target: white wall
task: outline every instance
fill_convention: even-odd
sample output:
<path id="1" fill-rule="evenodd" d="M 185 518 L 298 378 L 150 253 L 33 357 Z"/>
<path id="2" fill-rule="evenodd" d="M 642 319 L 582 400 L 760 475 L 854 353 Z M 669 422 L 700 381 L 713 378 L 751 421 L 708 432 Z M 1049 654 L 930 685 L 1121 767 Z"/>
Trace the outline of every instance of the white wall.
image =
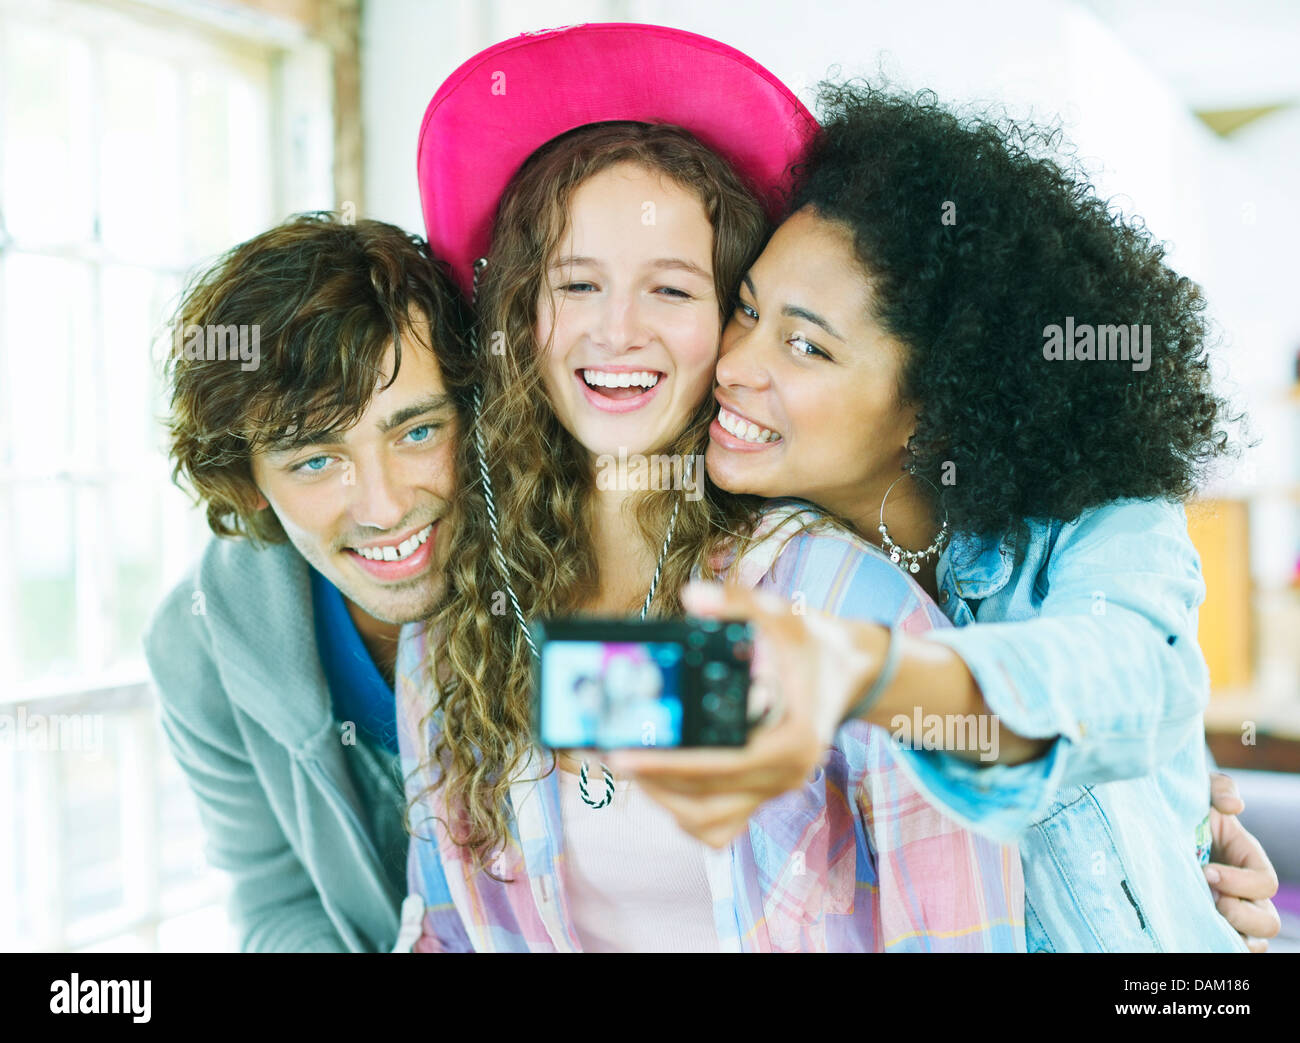
<path id="1" fill-rule="evenodd" d="M 365 141 L 366 215 L 421 232 L 423 223 L 416 184 L 416 148 L 423 112 L 440 84 L 464 61 L 491 44 L 529 30 L 593 21 L 630 21 L 618 0 L 547 0 L 545 4 L 483 0 L 365 0 L 362 13 L 362 107 Z"/>

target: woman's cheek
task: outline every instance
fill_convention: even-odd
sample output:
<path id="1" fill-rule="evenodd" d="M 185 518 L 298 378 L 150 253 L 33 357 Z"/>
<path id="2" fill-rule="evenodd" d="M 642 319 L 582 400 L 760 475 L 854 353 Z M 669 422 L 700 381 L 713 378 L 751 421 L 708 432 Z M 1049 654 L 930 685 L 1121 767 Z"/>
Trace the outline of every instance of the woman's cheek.
<path id="1" fill-rule="evenodd" d="M 716 351 L 696 359 L 691 368 L 689 377 L 684 383 L 690 390 L 689 398 L 692 405 L 692 409 L 707 397 L 713 388 L 715 380 Z"/>
<path id="2" fill-rule="evenodd" d="M 540 373 L 546 390 L 553 403 L 558 401 L 556 396 L 564 385 L 566 372 L 566 360 L 561 349 L 563 329 L 561 325 L 539 320 L 535 330 L 536 342 L 540 353 L 539 362 Z"/>
<path id="3" fill-rule="evenodd" d="M 689 350 L 682 355 L 678 363 L 679 370 L 688 371 L 691 375 L 688 381 L 692 386 L 699 385 L 711 387 L 713 382 L 719 353 L 719 336 L 721 332 L 721 325 L 715 324 L 703 330 L 697 330 L 690 342 Z"/>

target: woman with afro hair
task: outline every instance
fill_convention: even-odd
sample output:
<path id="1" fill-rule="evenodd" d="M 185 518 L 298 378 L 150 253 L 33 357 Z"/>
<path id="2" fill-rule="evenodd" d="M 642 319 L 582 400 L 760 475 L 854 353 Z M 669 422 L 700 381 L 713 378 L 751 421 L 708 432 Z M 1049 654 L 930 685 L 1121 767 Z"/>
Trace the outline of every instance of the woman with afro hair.
<path id="1" fill-rule="evenodd" d="M 1213 460 L 1228 451 L 1231 417 L 1209 382 L 1205 302 L 1197 286 L 1166 266 L 1163 247 L 1054 159 L 1059 131 L 958 115 L 924 92 L 909 97 L 850 82 L 822 87 L 823 132 L 802 166 L 791 212 L 744 278 L 723 337 L 707 463 L 712 481 L 733 492 L 806 500 L 839 517 L 917 579 L 955 626 L 916 636 L 889 625 L 834 619 L 750 591 L 695 584 L 682 597 L 689 612 L 754 620 L 785 713 L 740 751 L 629 751 L 616 759 L 691 832 L 715 843 L 741 827 L 757 805 L 801 783 L 825 754 L 815 722 L 863 717 L 899 738 L 899 758 L 922 792 L 955 821 L 1020 847 L 1025 876 L 1027 941 L 1030 951 L 1241 950 L 1243 940 L 1217 909 L 1205 872 L 1212 836 L 1202 715 L 1209 679 L 1195 633 L 1205 587 L 1182 507 Z M 1233 921 L 1246 934 L 1273 934 L 1276 915 L 1263 894 Z M 1249 861 L 1264 882 L 1272 871 L 1261 850 Z"/>

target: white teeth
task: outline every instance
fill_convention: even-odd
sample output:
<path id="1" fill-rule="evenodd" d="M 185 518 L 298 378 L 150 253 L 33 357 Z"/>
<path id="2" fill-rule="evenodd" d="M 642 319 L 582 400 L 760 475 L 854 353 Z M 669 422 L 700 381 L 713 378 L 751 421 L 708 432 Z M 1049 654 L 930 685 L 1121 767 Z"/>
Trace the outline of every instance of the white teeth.
<path id="1" fill-rule="evenodd" d="M 371 548 L 354 548 L 361 556 L 373 561 L 399 561 L 408 557 L 418 549 L 428 538 L 433 528 L 432 523 L 397 545 L 393 545 Z"/>
<path id="2" fill-rule="evenodd" d="M 582 373 L 584 381 L 590 386 L 597 387 L 624 387 L 637 386 L 648 389 L 654 387 L 660 379 L 660 374 L 648 371 L 624 372 L 614 373 L 593 369 L 583 369 Z"/>
<path id="3" fill-rule="evenodd" d="M 745 441 L 757 443 L 766 443 L 778 440 L 781 436 L 775 431 L 761 427 L 734 414 L 724 408 L 719 410 L 718 419 L 721 426 L 732 435 Z"/>

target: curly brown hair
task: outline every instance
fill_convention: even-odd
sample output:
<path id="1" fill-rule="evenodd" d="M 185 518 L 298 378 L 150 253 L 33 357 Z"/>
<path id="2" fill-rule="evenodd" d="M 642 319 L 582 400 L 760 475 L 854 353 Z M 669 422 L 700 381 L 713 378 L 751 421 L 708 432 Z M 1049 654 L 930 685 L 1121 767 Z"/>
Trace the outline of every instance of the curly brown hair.
<path id="1" fill-rule="evenodd" d="M 526 756 L 530 737 L 531 652 L 502 593 L 508 580 L 527 619 L 572 614 L 599 584 L 589 511 L 595 484 L 590 455 L 558 421 L 541 379 L 534 325 L 549 262 L 563 234 L 572 193 L 589 178 L 617 164 L 632 163 L 664 175 L 701 199 L 714 231 L 713 273 L 720 318 L 729 311 L 734 286 L 760 251 L 769 230 L 762 208 L 726 162 L 679 127 L 619 122 L 590 125 L 560 136 L 533 154 L 508 186 L 498 213 L 480 297 L 480 377 L 483 404 L 476 421 L 493 484 L 507 577 L 499 573 L 482 485 L 471 476 L 462 492 L 462 514 L 449 556 L 449 595 L 431 621 L 427 691 L 436 693 L 439 735 L 424 767 L 434 781 L 417 800 L 444 786 L 456 841 L 485 862 L 507 837 L 507 787 Z M 682 615 L 679 592 L 695 567 L 713 577 L 710 558 L 727 538 L 749 534 L 758 501 L 709 486 L 700 473 L 705 495 L 697 501 L 681 500 L 675 534 L 651 611 L 667 616 Z M 648 546 L 658 552 L 678 491 L 644 492 L 635 505 L 637 524 Z M 703 451 L 714 409 L 707 395 L 676 440 L 656 452 L 693 456 Z M 473 436 L 462 439 L 460 473 L 477 476 L 478 460 Z M 495 330 L 504 335 L 505 353 L 485 350 Z"/>
<path id="2" fill-rule="evenodd" d="M 416 338 L 409 317 L 420 312 L 429 321 L 433 350 L 449 392 L 464 418 L 469 414 L 471 365 L 463 334 L 464 313 L 457 292 L 424 241 L 392 225 L 368 219 L 348 223 L 332 212 L 301 214 L 231 249 L 189 283 L 171 321 L 175 349 L 167 356 L 164 378 L 170 392 L 170 412 L 166 419 L 174 480 L 205 504 L 208 526 L 217 536 L 249 538 L 256 543 L 282 543 L 287 537 L 272 509 L 257 507 L 260 495 L 252 478 L 251 456 L 295 431 L 329 431 L 349 427 L 364 414 L 377 386 L 389 341 L 394 344 L 396 378 L 403 343 Z M 255 326 L 260 332 L 255 364 L 247 367 L 181 348 L 191 330 L 225 330 Z"/>

